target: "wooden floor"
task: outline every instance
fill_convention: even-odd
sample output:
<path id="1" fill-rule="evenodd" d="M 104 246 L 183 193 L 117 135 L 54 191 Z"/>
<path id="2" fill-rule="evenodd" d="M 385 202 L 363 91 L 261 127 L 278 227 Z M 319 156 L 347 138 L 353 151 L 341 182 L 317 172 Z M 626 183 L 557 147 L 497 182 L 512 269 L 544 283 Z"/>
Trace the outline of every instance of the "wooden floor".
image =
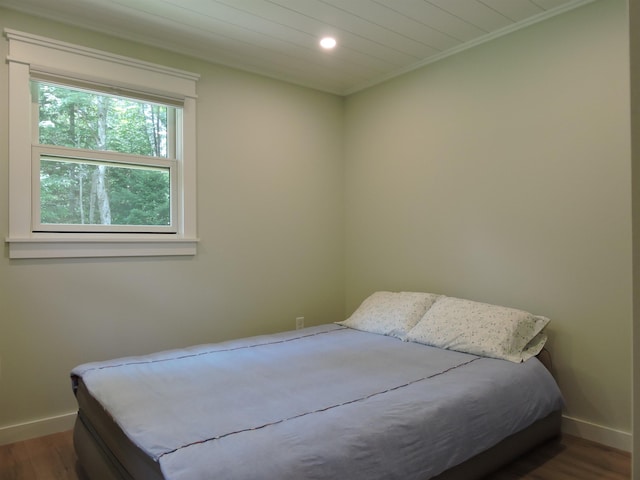
<path id="1" fill-rule="evenodd" d="M 571 436 L 565 436 L 559 440 L 556 440 L 542 446 L 500 471 L 490 476 L 487 480 L 562 480 L 569 479 L 592 480 L 607 480 L 630 479 L 630 454 Z M 72 435 L 70 431 L 3 446 L 0 446 L 0 480 L 88 480 L 77 465 L 72 443 Z"/>

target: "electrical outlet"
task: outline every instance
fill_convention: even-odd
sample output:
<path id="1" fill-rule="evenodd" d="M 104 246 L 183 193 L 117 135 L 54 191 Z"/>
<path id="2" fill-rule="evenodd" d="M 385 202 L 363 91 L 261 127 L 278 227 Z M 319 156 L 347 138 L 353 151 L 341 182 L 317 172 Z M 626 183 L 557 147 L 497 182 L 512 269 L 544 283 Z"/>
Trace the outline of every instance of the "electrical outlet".
<path id="1" fill-rule="evenodd" d="M 296 329 L 300 329 L 304 328 L 304 317 L 296 317 Z"/>

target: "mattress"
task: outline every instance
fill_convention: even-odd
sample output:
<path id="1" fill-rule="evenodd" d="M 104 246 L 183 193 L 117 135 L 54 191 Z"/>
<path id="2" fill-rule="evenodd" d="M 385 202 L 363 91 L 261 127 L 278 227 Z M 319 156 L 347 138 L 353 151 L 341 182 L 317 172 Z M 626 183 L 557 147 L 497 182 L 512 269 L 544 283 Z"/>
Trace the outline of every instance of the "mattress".
<path id="1" fill-rule="evenodd" d="M 81 365 L 71 372 L 79 407 L 76 447 L 87 471 L 99 462 L 96 451 L 107 457 L 111 478 L 186 480 L 207 478 L 234 479 L 430 479 L 452 471 L 531 428 L 545 425 L 536 442 L 556 432 L 562 401 L 556 382 L 536 358 L 520 364 L 430 347 L 332 324 L 284 333 Z"/>

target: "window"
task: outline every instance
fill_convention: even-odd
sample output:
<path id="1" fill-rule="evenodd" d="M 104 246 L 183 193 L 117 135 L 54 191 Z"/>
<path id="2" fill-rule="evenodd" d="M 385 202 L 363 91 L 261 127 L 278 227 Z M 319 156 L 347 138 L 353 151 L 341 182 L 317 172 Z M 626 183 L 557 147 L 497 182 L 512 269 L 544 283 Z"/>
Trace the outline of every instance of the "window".
<path id="1" fill-rule="evenodd" d="M 177 179 L 176 134 L 176 122 L 180 122 L 181 109 L 172 106 L 105 94 L 97 91 L 81 89 L 35 80 L 31 80 L 32 103 L 36 104 L 32 121 L 33 137 L 36 141 L 32 144 L 33 232 L 152 232 L 175 233 L 175 199 Z"/>
<path id="2" fill-rule="evenodd" d="M 197 75 L 5 29 L 9 42 L 9 105 L 10 223 L 8 243 L 11 258 L 162 255 L 192 255 L 196 252 L 195 197 L 195 90 Z"/>

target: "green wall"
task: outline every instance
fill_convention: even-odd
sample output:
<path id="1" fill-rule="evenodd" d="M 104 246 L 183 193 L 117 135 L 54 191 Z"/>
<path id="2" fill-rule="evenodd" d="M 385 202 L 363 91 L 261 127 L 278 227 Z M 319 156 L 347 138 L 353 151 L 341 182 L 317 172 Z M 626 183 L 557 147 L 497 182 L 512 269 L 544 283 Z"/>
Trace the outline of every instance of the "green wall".
<path id="1" fill-rule="evenodd" d="M 566 398 L 566 413 L 575 428 L 597 425 L 628 434 L 631 430 L 631 347 L 632 277 L 628 46 L 626 1 L 609 0 L 590 4 L 467 51 L 348 98 L 346 106 L 346 264 L 347 312 L 352 311 L 371 291 L 384 289 L 428 291 L 520 308 L 550 317 L 550 343 L 557 378 Z"/>
<path id="2" fill-rule="evenodd" d="M 2 428 L 73 412 L 76 406 L 70 387 L 69 370 L 78 363 L 294 328 L 296 316 L 304 316 L 307 326 L 344 319 L 343 200 L 343 102 L 341 98 L 50 22 L 0 9 L 0 27 L 23 31 L 154 62 L 200 74 L 197 111 L 198 234 L 200 241 L 196 257 L 50 260 L 9 260 L 6 243 L 0 261 L 0 439 Z M 0 72 L 0 238 L 8 237 L 7 64 L 1 61 Z M 1 37 L 0 58 L 7 58 L 7 38 Z"/>

